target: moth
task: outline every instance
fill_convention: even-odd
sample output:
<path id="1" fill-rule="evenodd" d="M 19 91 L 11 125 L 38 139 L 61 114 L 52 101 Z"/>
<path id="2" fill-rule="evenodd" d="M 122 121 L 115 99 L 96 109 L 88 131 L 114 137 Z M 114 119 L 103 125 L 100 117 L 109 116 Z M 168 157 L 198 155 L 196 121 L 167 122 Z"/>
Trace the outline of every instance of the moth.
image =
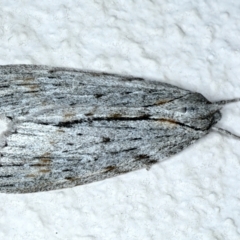
<path id="1" fill-rule="evenodd" d="M 149 169 L 151 165 L 161 161 L 181 151 L 210 132 L 221 117 L 220 110 L 224 104 L 240 100 L 236 99 L 211 103 L 201 94 L 189 91 L 169 84 L 152 81 L 141 78 L 55 67 L 31 65 L 6 65 L 0 67 L 0 111 L 1 117 L 7 124 L 5 133 L 1 136 L 0 161 L 0 192 L 9 193 L 24 193 L 44 191 L 66 188 L 93 182 L 116 176 L 120 174 L 143 168 Z"/>

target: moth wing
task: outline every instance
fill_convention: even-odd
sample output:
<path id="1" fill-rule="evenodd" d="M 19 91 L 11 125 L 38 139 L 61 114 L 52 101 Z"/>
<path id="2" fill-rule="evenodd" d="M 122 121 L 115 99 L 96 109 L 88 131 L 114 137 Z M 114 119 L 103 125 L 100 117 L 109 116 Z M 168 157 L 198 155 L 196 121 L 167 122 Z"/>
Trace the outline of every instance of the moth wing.
<path id="1" fill-rule="evenodd" d="M 131 107 L 135 108 L 139 107 L 158 106 L 182 97 L 187 95 L 191 92 L 165 83 L 151 81 L 147 81 L 142 78 L 136 78 L 111 74 L 90 72 L 73 69 L 63 68 L 56 68 L 44 66 L 26 65 L 8 65 L 6 66 L 0 66 L 0 87 L 1 107 L 0 112 L 14 119 L 18 118 L 22 121 L 27 117 L 34 117 L 45 111 L 57 108 L 60 106 L 65 106 L 65 114 L 69 115 L 70 110 L 79 105 L 89 107 L 90 110 L 94 110 L 94 107 L 104 106 L 107 107 Z"/>
<path id="2" fill-rule="evenodd" d="M 23 65 L 11 65 L 7 66 L 0 66 L 0 112 L 11 120 L 12 128 L 6 140 L 6 144 L 0 151 L 1 156 L 0 165 L 0 192 L 34 192 L 65 188 L 100 180 L 149 166 L 154 163 L 162 160 L 180 151 L 205 134 L 205 131 L 198 131 L 164 119 L 165 111 L 150 111 L 153 107 L 161 109 L 165 103 L 171 102 L 188 95 L 189 91 L 167 84 L 148 81 L 140 78 L 128 77 L 110 74 L 89 72 L 72 69 L 53 68 L 45 66 Z"/>
<path id="3" fill-rule="evenodd" d="M 66 188 L 101 180 L 127 172 L 143 168 L 147 168 L 153 164 L 181 151 L 195 141 L 203 136 L 205 132 L 197 131 L 172 123 L 161 121 L 114 121 L 110 122 L 79 123 L 71 127 L 59 127 L 26 122 L 19 124 L 16 128 L 17 132 L 8 137 L 8 145 L 1 150 L 0 187 L 0 192 L 19 193 L 43 191 Z"/>

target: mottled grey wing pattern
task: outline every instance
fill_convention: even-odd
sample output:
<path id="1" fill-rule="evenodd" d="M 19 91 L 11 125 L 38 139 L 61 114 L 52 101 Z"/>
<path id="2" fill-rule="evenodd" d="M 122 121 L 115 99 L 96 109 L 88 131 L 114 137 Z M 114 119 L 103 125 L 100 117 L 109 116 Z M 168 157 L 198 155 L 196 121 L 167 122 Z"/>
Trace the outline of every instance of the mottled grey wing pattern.
<path id="1" fill-rule="evenodd" d="M 0 113 L 11 120 L 11 129 L 6 138 L 6 143 L 0 150 L 1 157 L 0 164 L 0 192 L 20 193 L 42 191 L 71 187 L 96 181 L 111 177 L 127 172 L 150 166 L 180 151 L 207 133 L 209 130 L 199 130 L 172 119 L 173 112 L 179 110 L 179 103 L 193 93 L 168 84 L 148 81 L 143 79 L 102 73 L 86 72 L 73 69 L 68 69 L 29 65 L 10 65 L 0 67 L 0 96 L 1 102 Z M 200 101 L 208 101 L 204 99 Z"/>

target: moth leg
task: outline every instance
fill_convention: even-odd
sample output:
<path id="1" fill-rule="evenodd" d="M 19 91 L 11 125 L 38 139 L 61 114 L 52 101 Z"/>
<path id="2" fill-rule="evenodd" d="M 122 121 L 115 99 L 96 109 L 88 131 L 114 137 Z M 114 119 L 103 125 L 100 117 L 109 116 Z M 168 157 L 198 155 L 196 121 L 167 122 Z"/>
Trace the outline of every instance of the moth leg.
<path id="1" fill-rule="evenodd" d="M 9 136 L 13 130 L 13 127 L 14 125 L 12 120 L 13 119 L 2 114 L 0 114 L 0 147 L 3 147 L 7 145 L 7 136 Z"/>
<path id="2" fill-rule="evenodd" d="M 149 171 L 152 165 L 153 164 L 149 165 L 146 165 L 146 170 Z"/>
<path id="3" fill-rule="evenodd" d="M 145 167 L 148 172 L 152 166 L 153 165 L 159 161 L 155 160 L 149 160 L 149 161 L 145 163 Z"/>

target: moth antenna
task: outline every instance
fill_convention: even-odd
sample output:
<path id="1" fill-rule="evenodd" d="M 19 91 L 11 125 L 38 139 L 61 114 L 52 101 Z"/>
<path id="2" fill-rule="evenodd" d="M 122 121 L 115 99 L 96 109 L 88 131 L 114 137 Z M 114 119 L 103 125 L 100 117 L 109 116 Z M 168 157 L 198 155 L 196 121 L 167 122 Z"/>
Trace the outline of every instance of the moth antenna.
<path id="1" fill-rule="evenodd" d="M 240 100 L 240 98 L 234 98 L 236 99 L 223 100 L 211 103 L 215 105 L 223 106 L 230 103 L 239 102 Z"/>
<path id="2" fill-rule="evenodd" d="M 215 131 L 221 134 L 228 135 L 234 137 L 238 139 L 240 139 L 240 136 L 236 135 L 231 132 L 221 128 L 217 127 L 213 127 L 211 128 L 214 132 Z"/>

